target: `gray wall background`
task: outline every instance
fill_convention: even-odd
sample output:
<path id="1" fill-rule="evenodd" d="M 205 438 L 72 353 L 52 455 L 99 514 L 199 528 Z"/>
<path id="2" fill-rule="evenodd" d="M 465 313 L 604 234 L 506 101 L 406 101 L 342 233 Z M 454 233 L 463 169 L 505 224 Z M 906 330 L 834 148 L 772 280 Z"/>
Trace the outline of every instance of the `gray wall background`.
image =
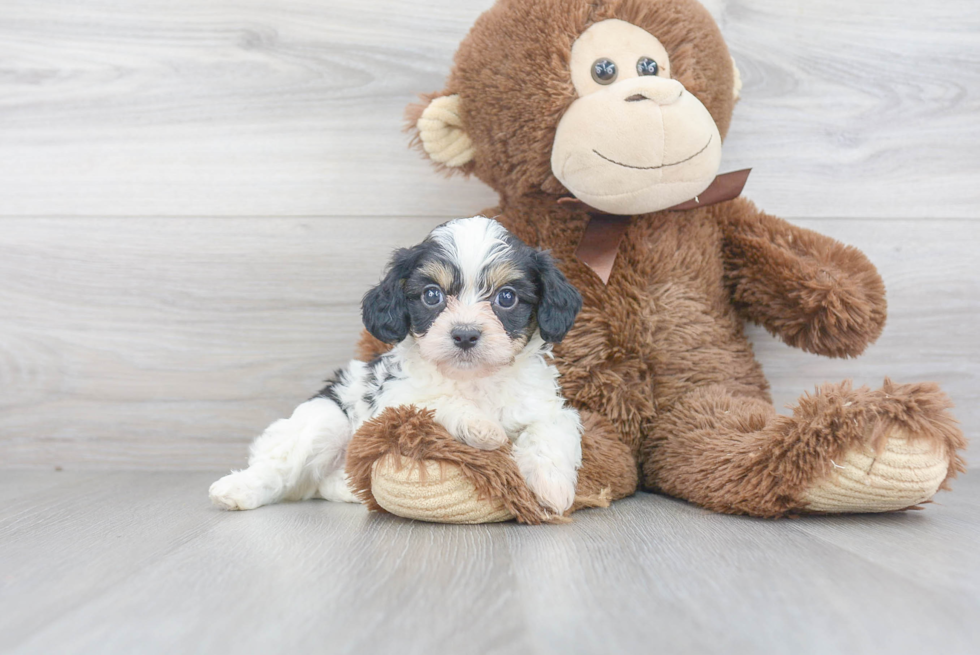
<path id="1" fill-rule="evenodd" d="M 35 0 L 0 4 L 0 467 L 216 469 L 242 465 L 248 440 L 318 388 L 320 380 L 349 357 L 359 328 L 358 299 L 377 278 L 391 248 L 418 240 L 435 224 L 494 205 L 495 196 L 478 182 L 442 178 L 406 146 L 401 111 L 416 93 L 440 89 L 457 44 L 490 0 L 276 0 L 78 0 Z M 980 86 L 980 8 L 974 0 L 924 4 L 910 0 L 716 0 L 707 4 L 719 20 L 745 82 L 726 148 L 723 170 L 755 167 L 745 193 L 768 211 L 862 248 L 881 270 L 889 290 L 890 318 L 882 339 L 859 360 L 829 360 L 794 351 L 753 327 L 752 336 L 780 406 L 824 381 L 846 378 L 877 386 L 887 374 L 897 381 L 938 380 L 952 396 L 967 435 L 976 438 L 980 419 Z"/>

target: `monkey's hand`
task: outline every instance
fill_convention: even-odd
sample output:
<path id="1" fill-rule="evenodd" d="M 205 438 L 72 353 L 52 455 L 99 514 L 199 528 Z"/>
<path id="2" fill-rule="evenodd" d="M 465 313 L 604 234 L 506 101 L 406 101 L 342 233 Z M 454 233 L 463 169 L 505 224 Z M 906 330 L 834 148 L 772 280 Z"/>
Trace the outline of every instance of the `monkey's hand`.
<path id="1" fill-rule="evenodd" d="M 745 318 L 762 326 L 788 344 L 813 353 L 834 357 L 857 356 L 881 334 L 886 316 L 885 288 L 879 274 L 864 254 L 855 248 L 759 211 L 749 200 L 739 199 L 713 207 L 723 232 L 723 253 L 726 279 L 735 305 Z"/>

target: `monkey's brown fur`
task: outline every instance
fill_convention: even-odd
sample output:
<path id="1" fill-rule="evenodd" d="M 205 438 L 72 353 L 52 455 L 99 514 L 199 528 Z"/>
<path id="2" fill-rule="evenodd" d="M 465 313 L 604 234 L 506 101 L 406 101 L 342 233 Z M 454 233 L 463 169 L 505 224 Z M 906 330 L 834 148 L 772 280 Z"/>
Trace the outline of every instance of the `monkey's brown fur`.
<path id="1" fill-rule="evenodd" d="M 683 498 L 715 511 L 771 517 L 806 511 L 805 491 L 832 473 L 833 464 L 854 448 L 879 449 L 897 427 L 949 459 L 947 480 L 965 468 L 959 453 L 966 443 L 948 409 L 952 405 L 936 384 L 886 384 L 880 390 L 853 389 L 849 382 L 825 385 L 800 400 L 791 417 L 775 414 L 766 381 L 743 331 L 743 320 L 757 322 L 792 346 L 831 357 L 856 357 L 881 334 L 886 315 L 884 286 L 874 267 L 860 251 L 763 213 L 744 198 L 694 210 L 660 212 L 633 217 L 607 286 L 574 254 L 590 215 L 555 203 L 566 191 L 552 174 L 549 158 L 558 120 L 576 96 L 567 69 L 571 44 L 590 24 L 610 17 L 629 21 L 658 37 L 670 55 L 673 75 L 706 106 L 724 136 L 733 111 L 733 72 L 727 48 L 709 14 L 695 0 L 502 0 L 479 19 L 459 50 L 445 92 L 460 95 L 462 118 L 478 154 L 461 172 L 474 174 L 500 193 L 500 207 L 484 210 L 529 244 L 551 250 L 584 297 L 584 307 L 571 332 L 555 350 L 564 395 L 587 416 L 576 509 L 633 494 L 638 476 L 643 487 Z M 375 420 L 352 440 L 347 467 L 360 494 L 370 503 L 370 465 L 389 448 L 411 458 L 441 460 L 460 466 L 484 494 L 503 499 L 522 522 L 540 522 L 541 516 L 511 459 L 503 452 L 487 453 L 459 445 L 422 413 Z M 362 343 L 362 356 L 386 348 L 368 336 Z M 413 125 L 424 107 L 414 106 L 407 113 Z"/>
<path id="2" fill-rule="evenodd" d="M 370 490 L 373 464 L 389 453 L 399 455 L 410 462 L 427 460 L 458 467 L 465 477 L 473 483 L 481 498 L 499 498 L 521 522 L 532 524 L 555 520 L 543 511 L 524 482 L 508 447 L 492 451 L 478 450 L 454 440 L 443 427 L 433 422 L 431 411 L 402 406 L 386 412 L 363 426 L 349 446 L 346 470 L 351 485 L 370 510 L 381 510 Z M 600 416 L 583 411 L 583 459 L 575 501 L 571 511 L 587 507 L 605 507 L 614 499 L 631 495 L 637 487 L 637 474 L 634 459 L 627 448 L 616 438 L 612 426 Z"/>

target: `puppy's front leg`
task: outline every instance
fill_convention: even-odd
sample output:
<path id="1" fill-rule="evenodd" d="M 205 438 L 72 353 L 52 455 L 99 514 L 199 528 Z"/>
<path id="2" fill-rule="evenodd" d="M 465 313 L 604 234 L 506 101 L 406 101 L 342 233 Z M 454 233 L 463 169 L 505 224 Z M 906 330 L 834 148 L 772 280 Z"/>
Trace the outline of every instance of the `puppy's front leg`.
<path id="1" fill-rule="evenodd" d="M 541 420 L 528 425 L 515 441 L 513 455 L 526 482 L 541 504 L 556 515 L 563 515 L 574 503 L 578 469 L 581 465 L 581 425 L 577 412 L 564 407 L 549 420 Z"/>
<path id="2" fill-rule="evenodd" d="M 442 425 L 458 440 L 466 444 L 482 450 L 491 450 L 499 448 L 510 441 L 501 424 L 470 403 L 453 398 L 439 400 L 426 403 L 426 407 L 435 410 L 435 420 Z"/>

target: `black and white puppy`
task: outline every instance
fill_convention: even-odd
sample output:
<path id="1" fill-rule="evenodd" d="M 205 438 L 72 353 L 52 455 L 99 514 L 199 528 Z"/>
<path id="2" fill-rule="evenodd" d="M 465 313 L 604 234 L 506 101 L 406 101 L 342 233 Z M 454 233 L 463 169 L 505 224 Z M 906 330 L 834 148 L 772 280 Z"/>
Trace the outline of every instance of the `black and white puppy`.
<path id="1" fill-rule="evenodd" d="M 457 439 L 478 448 L 493 449 L 511 441 L 513 455 L 524 478 L 543 506 L 560 515 L 572 505 L 581 458 L 581 426 L 578 413 L 563 402 L 556 367 L 549 362 L 551 345 L 565 337 L 581 307 L 581 297 L 544 252 L 530 248 L 490 218 L 457 219 L 435 229 L 421 244 L 396 252 L 384 280 L 366 295 L 362 304 L 364 324 L 374 337 L 396 346 L 370 363 L 353 361 L 338 373 L 316 397 L 300 405 L 290 418 L 274 422 L 250 447 L 249 468 L 225 476 L 210 487 L 212 503 L 224 509 L 250 509 L 285 499 L 294 500 L 321 497 L 330 500 L 357 502 L 348 488 L 344 470 L 347 445 L 358 426 L 390 407 L 409 405 L 434 410 L 435 419 Z"/>

